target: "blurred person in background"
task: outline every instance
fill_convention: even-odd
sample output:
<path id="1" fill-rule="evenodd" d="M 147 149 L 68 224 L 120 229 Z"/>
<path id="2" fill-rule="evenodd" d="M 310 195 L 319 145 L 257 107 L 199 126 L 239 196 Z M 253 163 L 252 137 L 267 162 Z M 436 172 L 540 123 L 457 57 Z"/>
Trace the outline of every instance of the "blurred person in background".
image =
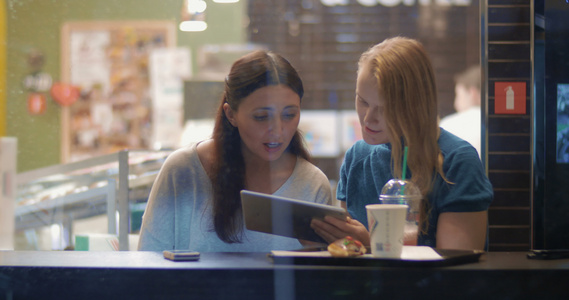
<path id="1" fill-rule="evenodd" d="M 440 127 L 469 142 L 477 151 L 479 156 L 481 156 L 481 69 L 479 65 L 475 65 L 454 76 L 455 86 L 455 92 L 454 107 L 456 112 L 445 117 L 440 122 Z"/>

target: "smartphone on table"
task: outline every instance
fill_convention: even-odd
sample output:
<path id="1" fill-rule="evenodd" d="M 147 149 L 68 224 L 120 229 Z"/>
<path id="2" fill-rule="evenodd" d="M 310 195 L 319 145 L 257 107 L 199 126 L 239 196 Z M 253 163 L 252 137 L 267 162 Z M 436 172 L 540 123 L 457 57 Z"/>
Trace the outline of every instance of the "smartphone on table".
<path id="1" fill-rule="evenodd" d="M 527 255 L 528 258 L 531 259 L 552 260 L 553 259 L 565 259 L 569 258 L 569 249 L 532 249 Z"/>
<path id="2" fill-rule="evenodd" d="M 200 253 L 195 251 L 187 250 L 164 250 L 163 253 L 164 258 L 174 261 L 195 261 L 199 260 L 200 256 Z"/>

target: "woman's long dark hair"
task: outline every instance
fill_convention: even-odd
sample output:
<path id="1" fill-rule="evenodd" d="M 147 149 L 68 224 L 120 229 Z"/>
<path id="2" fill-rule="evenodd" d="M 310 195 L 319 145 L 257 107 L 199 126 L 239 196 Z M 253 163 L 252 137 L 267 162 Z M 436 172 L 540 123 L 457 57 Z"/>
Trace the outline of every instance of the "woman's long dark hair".
<path id="1" fill-rule="evenodd" d="M 241 242 L 243 227 L 240 195 L 240 191 L 245 188 L 245 165 L 241 150 L 241 139 L 237 128 L 231 125 L 224 112 L 223 107 L 224 103 L 228 103 L 232 110 L 237 111 L 242 100 L 258 89 L 263 87 L 277 85 L 286 85 L 302 99 L 304 91 L 302 82 L 297 72 L 289 62 L 278 54 L 266 51 L 256 51 L 239 58 L 232 66 L 229 74 L 226 78 L 224 92 L 217 113 L 213 134 L 215 152 L 213 169 L 210 175 L 213 189 L 213 224 L 215 232 L 221 240 L 227 243 L 236 243 Z M 310 156 L 303 143 L 301 136 L 297 129 L 286 151 L 310 161 Z"/>

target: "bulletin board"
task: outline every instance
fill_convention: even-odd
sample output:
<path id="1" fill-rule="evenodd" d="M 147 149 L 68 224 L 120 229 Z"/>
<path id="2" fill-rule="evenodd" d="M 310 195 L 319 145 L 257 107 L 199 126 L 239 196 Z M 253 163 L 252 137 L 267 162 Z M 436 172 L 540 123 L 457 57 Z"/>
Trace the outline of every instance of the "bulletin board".
<path id="1" fill-rule="evenodd" d="M 93 22 L 68 22 L 62 27 L 61 42 L 61 82 L 80 89 L 78 100 L 67 106 L 62 106 L 61 127 L 61 159 L 63 163 L 114 152 L 124 149 L 147 149 L 151 147 L 149 139 L 151 129 L 152 103 L 150 85 L 149 57 L 152 51 L 156 49 L 176 47 L 176 35 L 175 24 L 170 21 L 97 21 Z"/>

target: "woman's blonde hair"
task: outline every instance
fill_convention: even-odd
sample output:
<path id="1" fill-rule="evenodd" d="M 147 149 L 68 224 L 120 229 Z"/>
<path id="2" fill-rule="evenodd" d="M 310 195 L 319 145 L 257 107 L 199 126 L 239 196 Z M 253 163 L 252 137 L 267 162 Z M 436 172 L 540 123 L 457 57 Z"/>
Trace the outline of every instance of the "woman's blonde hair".
<path id="1" fill-rule="evenodd" d="M 401 179 L 402 173 L 403 145 L 408 147 L 407 165 L 411 173 L 410 180 L 418 186 L 423 196 L 421 214 L 422 229 L 426 230 L 426 218 L 428 211 L 426 196 L 431 190 L 435 174 L 439 173 L 446 182 L 442 168 L 443 160 L 438 143 L 439 134 L 436 83 L 431 62 L 422 44 L 415 40 L 402 37 L 395 37 L 386 40 L 372 47 L 362 54 L 359 61 L 359 70 L 366 68 L 375 76 L 378 86 L 378 92 L 385 98 L 384 116 L 392 149 L 391 159 L 393 176 Z"/>

